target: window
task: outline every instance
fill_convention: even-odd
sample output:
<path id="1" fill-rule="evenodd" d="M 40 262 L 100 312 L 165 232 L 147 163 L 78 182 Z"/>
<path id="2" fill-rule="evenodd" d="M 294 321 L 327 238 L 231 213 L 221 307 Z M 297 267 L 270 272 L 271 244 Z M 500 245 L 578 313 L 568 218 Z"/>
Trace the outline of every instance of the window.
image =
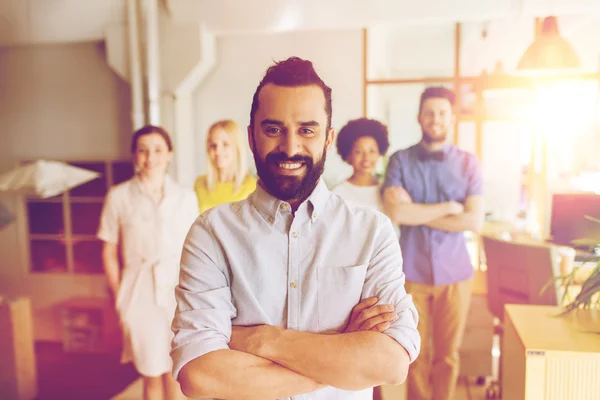
<path id="1" fill-rule="evenodd" d="M 102 274 L 103 270 L 101 255 L 102 243 L 96 236 L 103 204 L 108 188 L 129 179 L 133 176 L 133 167 L 130 161 L 66 162 L 71 165 L 99 172 L 100 176 L 61 195 L 49 199 L 27 198 L 25 206 L 27 218 L 27 237 L 30 271 L 34 272 L 53 273 Z"/>

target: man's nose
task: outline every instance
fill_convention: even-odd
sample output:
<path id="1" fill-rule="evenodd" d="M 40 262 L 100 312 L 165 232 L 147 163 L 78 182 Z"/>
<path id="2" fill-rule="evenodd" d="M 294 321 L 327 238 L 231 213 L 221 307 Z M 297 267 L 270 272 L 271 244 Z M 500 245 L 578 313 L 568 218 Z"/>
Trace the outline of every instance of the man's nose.
<path id="1" fill-rule="evenodd" d="M 284 136 L 283 142 L 280 147 L 280 151 L 281 151 L 291 158 L 292 157 L 300 152 L 300 142 L 296 136 L 297 135 L 289 134 Z"/>

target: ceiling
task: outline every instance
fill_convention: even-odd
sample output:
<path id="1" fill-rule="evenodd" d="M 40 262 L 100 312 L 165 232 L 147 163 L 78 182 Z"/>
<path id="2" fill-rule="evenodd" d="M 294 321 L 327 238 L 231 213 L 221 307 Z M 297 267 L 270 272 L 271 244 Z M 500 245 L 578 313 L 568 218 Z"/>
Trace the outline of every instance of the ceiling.
<path id="1" fill-rule="evenodd" d="M 600 15 L 600 0 L 478 0 L 311 0 L 159 0 L 174 19 L 181 21 L 203 21 L 212 32 L 219 35 L 246 33 L 278 32 L 295 30 L 357 28 L 379 24 L 410 24 L 435 21 L 482 21 L 508 18 L 526 15 L 532 16 L 554 14 Z M 0 0 L 0 45 L 16 45 L 89 41 L 103 40 L 107 26 L 124 23 L 126 19 L 126 0 Z"/>

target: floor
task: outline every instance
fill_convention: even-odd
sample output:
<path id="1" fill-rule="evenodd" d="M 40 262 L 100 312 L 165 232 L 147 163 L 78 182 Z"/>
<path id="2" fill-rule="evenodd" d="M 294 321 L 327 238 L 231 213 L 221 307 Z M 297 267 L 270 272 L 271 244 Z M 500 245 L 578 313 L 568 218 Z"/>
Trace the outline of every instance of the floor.
<path id="1" fill-rule="evenodd" d="M 36 342 L 35 347 L 38 376 L 38 395 L 37 400 L 75 399 L 98 400 L 107 400 L 126 389 L 130 383 L 134 382 L 139 376 L 131 364 L 120 364 L 118 354 L 82 354 L 64 353 L 61 343 L 51 342 Z M 142 398 L 138 395 L 137 399 Z"/>
<path id="2" fill-rule="evenodd" d="M 459 380 L 454 400 L 485 400 L 485 386 L 480 386 L 476 384 L 474 380 L 462 376 Z M 402 386 L 383 386 L 382 400 L 407 400 L 405 386 L 401 385 Z"/>

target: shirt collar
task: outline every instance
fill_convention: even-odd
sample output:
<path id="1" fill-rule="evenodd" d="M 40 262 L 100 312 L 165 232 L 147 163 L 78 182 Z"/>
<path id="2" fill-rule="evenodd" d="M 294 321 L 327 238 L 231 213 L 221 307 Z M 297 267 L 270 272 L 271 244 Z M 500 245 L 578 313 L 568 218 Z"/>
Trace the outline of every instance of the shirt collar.
<path id="1" fill-rule="evenodd" d="M 256 189 L 249 198 L 251 202 L 266 221 L 273 224 L 277 216 L 278 210 L 281 208 L 289 207 L 288 203 L 275 197 L 265 190 L 260 184 L 256 184 Z M 312 222 L 315 222 L 318 217 L 322 214 L 329 198 L 330 192 L 322 178 L 321 178 L 313 191 L 309 196 L 298 208 L 297 213 L 306 210 L 308 213 Z"/>
<path id="2" fill-rule="evenodd" d="M 168 175 L 165 176 L 164 191 L 164 197 L 167 197 L 176 192 L 176 186 L 174 180 Z M 132 178 L 133 186 L 138 193 L 144 194 L 142 186 L 141 180 L 137 174 Z"/>

